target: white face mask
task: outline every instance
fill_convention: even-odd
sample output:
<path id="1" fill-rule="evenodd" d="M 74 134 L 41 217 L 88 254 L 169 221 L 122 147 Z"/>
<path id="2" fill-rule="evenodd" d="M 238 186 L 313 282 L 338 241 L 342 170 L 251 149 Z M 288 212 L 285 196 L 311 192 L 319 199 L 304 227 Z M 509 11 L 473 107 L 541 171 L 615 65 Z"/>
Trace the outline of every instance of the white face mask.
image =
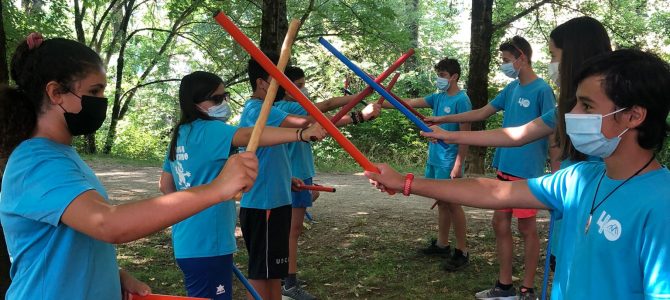
<path id="1" fill-rule="evenodd" d="M 221 104 L 212 106 L 208 109 L 207 110 L 207 114 L 212 118 L 226 122 L 230 117 L 232 113 L 229 105 L 227 101 L 223 101 Z"/>
<path id="2" fill-rule="evenodd" d="M 602 118 L 618 113 L 626 109 L 626 107 L 605 115 L 595 114 L 573 114 L 571 113 L 565 114 L 566 132 L 576 150 L 587 155 L 605 158 L 609 157 L 616 149 L 621 139 L 621 136 L 629 130 L 628 127 L 616 137 L 609 139 L 604 136 L 601 131 L 602 123 Z"/>
<path id="3" fill-rule="evenodd" d="M 550 80 L 554 82 L 557 87 L 560 87 L 560 76 L 559 69 L 560 63 L 558 62 L 551 62 L 548 69 L 549 75 Z"/>
<path id="4" fill-rule="evenodd" d="M 519 76 L 520 70 L 515 69 L 513 65 L 518 59 L 512 62 L 506 63 L 505 63 L 501 65 L 500 69 L 503 73 L 504 74 L 510 78 L 515 79 Z"/>
<path id="5" fill-rule="evenodd" d="M 301 93 L 306 96 L 309 100 L 310 99 L 309 90 L 305 87 L 301 87 L 303 88 L 300 88 Z"/>
<path id="6" fill-rule="evenodd" d="M 440 77 L 437 77 L 436 80 L 436 88 L 441 91 L 444 92 L 445 92 L 449 89 L 450 85 L 449 79 L 444 78 Z"/>

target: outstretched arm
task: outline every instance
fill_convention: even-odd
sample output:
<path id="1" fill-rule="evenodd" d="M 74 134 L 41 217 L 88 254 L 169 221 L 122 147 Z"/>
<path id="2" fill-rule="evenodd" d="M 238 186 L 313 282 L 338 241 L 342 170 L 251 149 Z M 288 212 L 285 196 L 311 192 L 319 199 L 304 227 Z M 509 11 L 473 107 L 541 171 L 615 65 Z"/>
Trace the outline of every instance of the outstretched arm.
<path id="1" fill-rule="evenodd" d="M 435 124 L 450 123 L 463 123 L 480 121 L 485 120 L 489 117 L 497 112 L 498 110 L 490 104 L 488 104 L 481 108 L 458 114 L 450 115 L 438 116 L 434 116 L 426 117 L 425 121 L 431 123 Z"/>
<path id="2" fill-rule="evenodd" d="M 319 110 L 323 112 L 327 112 L 343 106 L 350 102 L 351 101 L 355 98 L 356 98 L 357 94 L 352 94 L 354 95 L 350 95 L 335 97 L 316 103 L 315 104 L 315 105 Z"/>
<path id="3" fill-rule="evenodd" d="M 429 106 L 425 99 L 426 98 L 414 98 L 410 99 L 400 99 L 405 102 L 410 106 L 414 108 L 430 108 L 430 104 Z M 386 108 L 391 109 L 396 108 L 390 102 L 386 101 L 385 100 L 382 104 L 382 108 Z"/>
<path id="4" fill-rule="evenodd" d="M 522 146 L 545 137 L 553 133 L 553 129 L 545 124 L 540 117 L 534 120 L 521 126 L 479 131 L 460 131 L 456 132 L 443 130 L 436 126 L 430 128 L 434 130 L 433 132 L 422 132 L 421 134 L 426 137 L 442 140 L 446 143 L 478 146 L 501 147 L 513 147 Z"/>
<path id="5" fill-rule="evenodd" d="M 319 141 L 326 137 L 326 131 L 318 124 L 314 124 L 303 130 L 299 131 L 303 128 L 291 128 L 269 127 L 265 127 L 261 134 L 259 142 L 259 146 L 269 146 L 298 141 L 307 141 L 311 140 L 311 137 L 316 137 Z M 233 138 L 232 146 L 243 147 L 247 146 L 253 130 L 253 127 L 244 127 L 237 130 Z"/>
<path id="6" fill-rule="evenodd" d="M 481 208 L 501 209 L 510 207 L 547 209 L 544 205 L 533 196 L 525 180 L 509 182 L 483 178 L 444 180 L 438 180 L 415 178 L 411 184 L 410 193 L 446 202 Z M 377 164 L 380 174 L 367 171 L 365 173 L 373 185 L 383 191 L 389 191 L 402 192 L 405 184 L 405 177 L 385 164 Z"/>
<path id="7" fill-rule="evenodd" d="M 203 185 L 186 190 L 172 193 L 166 195 L 121 205 L 112 205 L 106 202 L 96 190 L 89 190 L 77 196 L 67 207 L 61 217 L 61 222 L 72 228 L 93 238 L 110 243 L 123 243 L 143 237 L 176 223 L 213 205 L 232 198 L 241 190 L 248 191 L 252 186 L 257 175 L 258 163 L 254 153 L 247 152 L 231 156 L 217 177 L 209 184 Z"/>

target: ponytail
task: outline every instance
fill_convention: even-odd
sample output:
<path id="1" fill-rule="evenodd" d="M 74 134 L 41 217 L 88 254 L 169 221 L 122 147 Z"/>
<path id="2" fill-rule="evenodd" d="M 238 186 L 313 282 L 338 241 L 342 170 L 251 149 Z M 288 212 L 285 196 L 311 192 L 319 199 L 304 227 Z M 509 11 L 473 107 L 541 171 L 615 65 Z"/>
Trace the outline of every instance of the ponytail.
<path id="1" fill-rule="evenodd" d="M 0 160 L 3 162 L 1 167 L 4 171 L 4 163 L 14 149 L 23 141 L 29 138 L 35 129 L 37 122 L 37 110 L 33 103 L 28 98 L 25 92 L 3 84 L 0 88 Z"/>

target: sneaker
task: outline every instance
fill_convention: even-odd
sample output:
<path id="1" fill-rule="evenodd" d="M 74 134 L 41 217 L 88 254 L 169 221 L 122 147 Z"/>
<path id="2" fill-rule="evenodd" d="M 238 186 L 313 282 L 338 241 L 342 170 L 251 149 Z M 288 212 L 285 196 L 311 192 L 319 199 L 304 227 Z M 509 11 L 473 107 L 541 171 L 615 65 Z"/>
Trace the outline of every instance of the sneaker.
<path id="1" fill-rule="evenodd" d="M 299 286 L 295 286 L 291 288 L 287 289 L 286 288 L 282 286 L 282 299 L 285 300 L 316 300 L 317 298 L 313 296 Z"/>
<path id="2" fill-rule="evenodd" d="M 304 287 L 308 285 L 307 281 L 306 281 L 302 279 L 298 278 L 297 281 L 297 285 L 303 287 Z M 285 284 L 285 280 L 283 277 L 281 280 L 281 285 L 284 286 Z"/>
<path id="3" fill-rule="evenodd" d="M 516 300 L 517 298 L 515 288 L 513 287 L 508 290 L 504 290 L 497 286 L 494 286 L 493 288 L 482 291 L 475 294 L 476 299 L 483 300 Z"/>
<path id="4" fill-rule="evenodd" d="M 520 291 L 518 299 L 521 300 L 538 300 L 538 298 L 535 294 L 533 289 L 533 291 L 527 291 L 529 290 L 524 291 L 523 292 L 521 288 Z"/>
<path id="5" fill-rule="evenodd" d="M 419 249 L 419 253 L 421 254 L 434 256 L 445 257 L 450 257 L 451 255 L 451 251 L 450 246 L 445 246 L 447 247 L 442 248 L 436 245 L 437 241 L 436 239 L 432 239 L 430 245 L 425 248 Z"/>
<path id="6" fill-rule="evenodd" d="M 442 268 L 447 271 L 451 272 L 458 271 L 466 267 L 469 263 L 469 252 L 466 256 L 460 249 L 454 249 L 453 255 L 449 258 L 442 264 Z"/>

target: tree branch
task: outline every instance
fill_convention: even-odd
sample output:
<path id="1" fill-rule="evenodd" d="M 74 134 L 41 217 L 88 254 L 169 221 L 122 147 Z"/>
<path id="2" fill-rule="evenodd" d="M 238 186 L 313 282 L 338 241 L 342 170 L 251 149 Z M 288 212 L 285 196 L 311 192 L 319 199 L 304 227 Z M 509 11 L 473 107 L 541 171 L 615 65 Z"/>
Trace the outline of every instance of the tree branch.
<path id="1" fill-rule="evenodd" d="M 131 88 L 122 95 L 121 98 L 124 98 L 129 92 L 133 92 L 133 93 L 137 90 L 143 87 L 154 84 L 164 83 L 169 82 L 179 81 L 182 80 L 178 78 L 175 78 L 171 79 L 165 79 L 148 82 L 137 85 L 136 86 Z"/>
<path id="2" fill-rule="evenodd" d="M 521 12 L 516 15 L 513 16 L 508 19 L 501 22 L 493 25 L 493 31 L 496 31 L 509 25 L 515 21 L 527 15 L 540 7 L 545 4 L 549 3 L 553 3 L 553 0 L 543 0 L 539 2 L 538 2 Z"/>
<path id="3" fill-rule="evenodd" d="M 312 11 L 314 7 L 314 0 L 310 0 L 309 3 L 309 4 L 306 10 L 300 19 L 300 24 L 298 29 L 298 33 L 299 32 L 301 28 L 308 18 Z"/>

